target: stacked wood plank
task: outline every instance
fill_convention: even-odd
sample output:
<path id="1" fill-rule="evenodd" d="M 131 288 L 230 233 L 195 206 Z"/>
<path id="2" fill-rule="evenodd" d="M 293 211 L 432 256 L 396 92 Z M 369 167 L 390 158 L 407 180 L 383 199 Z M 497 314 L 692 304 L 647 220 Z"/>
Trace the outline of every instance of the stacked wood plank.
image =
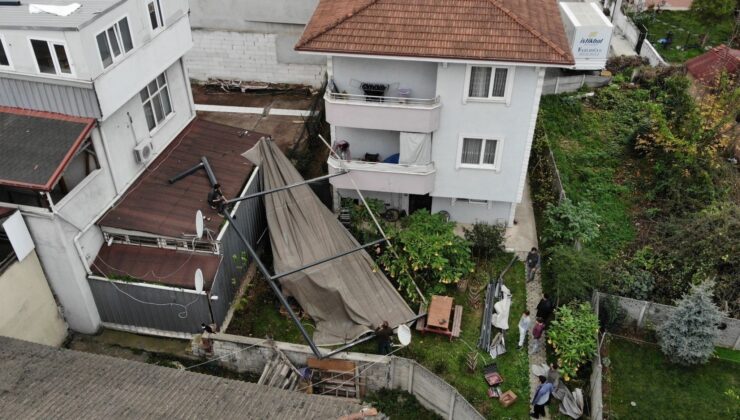
<path id="1" fill-rule="evenodd" d="M 275 353 L 265 366 L 262 374 L 258 382 L 259 385 L 264 385 L 286 390 L 297 390 L 301 376 L 299 372 L 283 353 L 279 349 L 275 348 Z"/>

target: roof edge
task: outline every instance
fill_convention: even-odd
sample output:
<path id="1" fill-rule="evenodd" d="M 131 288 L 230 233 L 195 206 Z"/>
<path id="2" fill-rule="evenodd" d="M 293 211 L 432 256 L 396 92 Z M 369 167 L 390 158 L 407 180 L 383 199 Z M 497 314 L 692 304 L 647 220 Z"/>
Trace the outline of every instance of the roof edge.
<path id="1" fill-rule="evenodd" d="M 330 23 L 326 25 L 322 28 L 315 34 L 305 39 L 299 39 L 298 43 L 295 45 L 294 49 L 298 49 L 298 47 L 302 46 L 312 41 L 318 37 L 326 33 L 348 19 L 366 9 L 373 4 L 374 4 L 379 0 L 366 0 L 366 3 L 354 9 L 350 12 Z M 321 0 L 319 4 L 323 1 L 327 0 Z M 312 15 L 311 19 L 313 19 L 313 14 Z M 314 15 L 316 12 L 315 8 Z"/>

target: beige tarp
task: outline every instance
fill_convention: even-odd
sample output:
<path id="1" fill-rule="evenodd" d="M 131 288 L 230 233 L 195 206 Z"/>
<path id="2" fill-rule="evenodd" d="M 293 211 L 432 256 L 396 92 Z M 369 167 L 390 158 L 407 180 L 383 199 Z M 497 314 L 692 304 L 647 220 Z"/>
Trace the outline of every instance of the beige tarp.
<path id="1" fill-rule="evenodd" d="M 319 345 L 331 345 L 348 342 L 386 321 L 393 327 L 412 319 L 415 315 L 380 270 L 373 271 L 374 264 L 370 256 L 363 250 L 324 263 L 280 279 L 283 292 L 288 296 L 293 296 L 317 324 L 313 339 Z M 265 195 L 264 199 L 273 255 L 274 268 L 277 273 L 285 272 L 357 247 L 358 243 L 339 222 L 334 214 L 322 204 L 307 184 Z M 242 155 L 259 166 L 263 181 L 263 189 L 268 190 L 303 181 L 302 177 L 272 141 L 261 140 L 253 148 Z"/>

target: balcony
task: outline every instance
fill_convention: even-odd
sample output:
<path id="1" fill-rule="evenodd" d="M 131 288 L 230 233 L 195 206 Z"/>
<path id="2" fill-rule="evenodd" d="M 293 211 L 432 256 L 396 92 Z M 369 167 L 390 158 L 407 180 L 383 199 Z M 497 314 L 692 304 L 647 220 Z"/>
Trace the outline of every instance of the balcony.
<path id="1" fill-rule="evenodd" d="M 331 175 L 343 169 L 349 170 L 349 174 L 331 178 L 330 182 L 335 188 L 346 189 L 353 189 L 357 188 L 361 190 L 382 192 L 416 194 L 422 195 L 430 193 L 433 189 L 436 171 L 433 163 L 422 165 L 414 165 L 359 161 L 360 160 L 340 160 L 330 156 L 328 160 L 328 170 Z"/>
<path id="2" fill-rule="evenodd" d="M 332 92 L 328 90 L 325 95 L 326 119 L 330 124 L 345 127 L 425 133 L 429 133 L 438 129 L 440 116 L 441 104 L 439 96 L 431 98 L 392 97 L 379 95 L 360 95 Z"/>

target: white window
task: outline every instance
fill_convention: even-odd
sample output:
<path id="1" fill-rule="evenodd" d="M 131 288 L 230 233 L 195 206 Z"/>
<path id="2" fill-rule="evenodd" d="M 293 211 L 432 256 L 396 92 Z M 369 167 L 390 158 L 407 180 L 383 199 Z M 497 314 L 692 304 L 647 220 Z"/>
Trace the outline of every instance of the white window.
<path id="1" fill-rule="evenodd" d="M 140 95 L 142 101 L 146 119 L 150 132 L 162 124 L 167 117 L 173 113 L 165 73 L 163 73 L 154 80 L 148 84 L 145 88 L 141 90 Z"/>
<path id="2" fill-rule="evenodd" d="M 164 23 L 160 1 L 161 0 L 147 0 L 146 2 L 147 12 L 150 22 L 152 30 L 155 31 L 163 27 Z"/>
<path id="3" fill-rule="evenodd" d="M 457 168 L 477 168 L 499 170 L 500 168 L 502 139 L 479 136 L 462 135 L 459 139 Z"/>
<path id="4" fill-rule="evenodd" d="M 510 97 L 510 93 L 513 76 L 513 68 L 505 67 L 481 66 L 468 66 L 466 75 L 465 94 L 464 96 L 465 100 L 501 102 L 509 103 Z"/>
<path id="5" fill-rule="evenodd" d="M 105 30 L 99 33 L 96 37 L 97 44 L 103 66 L 104 69 L 133 49 L 133 43 L 127 18 L 124 17 L 113 25 Z"/>
<path id="6" fill-rule="evenodd" d="M 9 51 L 5 42 L 4 38 L 0 35 L 0 68 L 12 68 L 12 63 L 10 59 Z"/>
<path id="7" fill-rule="evenodd" d="M 36 60 L 38 70 L 40 73 L 60 75 L 73 75 L 73 68 L 66 49 L 64 42 L 47 40 L 34 39 L 30 39 L 31 46 Z"/>
<path id="8" fill-rule="evenodd" d="M 486 206 L 490 203 L 486 200 L 473 199 L 459 198 L 455 198 L 455 203 L 473 204 L 478 205 L 486 205 Z"/>

